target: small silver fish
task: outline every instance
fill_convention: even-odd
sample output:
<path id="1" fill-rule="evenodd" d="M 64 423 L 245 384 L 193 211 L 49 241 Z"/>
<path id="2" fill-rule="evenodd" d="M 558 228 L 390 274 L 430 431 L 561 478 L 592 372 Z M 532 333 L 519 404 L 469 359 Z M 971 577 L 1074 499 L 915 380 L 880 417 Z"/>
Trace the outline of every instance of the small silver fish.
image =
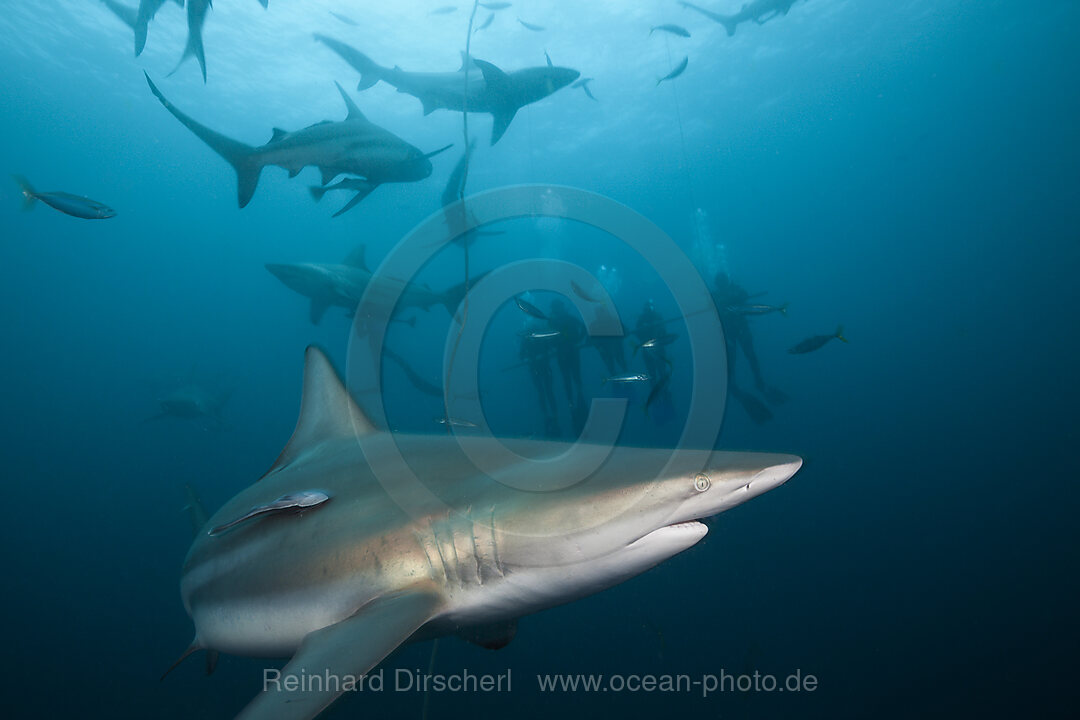
<path id="1" fill-rule="evenodd" d="M 527 29 L 536 32 L 541 32 L 545 30 L 545 27 L 530 23 L 524 21 L 518 18 L 520 24 Z"/>
<path id="2" fill-rule="evenodd" d="M 325 492 L 317 490 L 309 490 L 296 493 L 287 494 L 270 503 L 253 507 L 245 514 L 229 522 L 215 527 L 209 531 L 208 535 L 217 535 L 224 531 L 248 520 L 265 514 L 298 513 L 313 507 L 324 504 L 330 500 L 330 496 Z"/>
<path id="3" fill-rule="evenodd" d="M 649 375 L 645 374 L 632 374 L 630 375 L 625 375 L 609 377 L 604 379 L 603 383 L 613 382 L 614 383 L 631 383 L 649 381 Z"/>
<path id="4" fill-rule="evenodd" d="M 538 331 L 536 332 L 529 333 L 525 336 L 534 339 L 542 339 L 554 337 L 561 335 L 561 332 L 557 331 Z"/>
<path id="5" fill-rule="evenodd" d="M 474 428 L 478 427 L 476 424 L 466 420 L 458 418 L 446 417 L 435 418 L 436 422 L 442 425 L 455 427 Z"/>

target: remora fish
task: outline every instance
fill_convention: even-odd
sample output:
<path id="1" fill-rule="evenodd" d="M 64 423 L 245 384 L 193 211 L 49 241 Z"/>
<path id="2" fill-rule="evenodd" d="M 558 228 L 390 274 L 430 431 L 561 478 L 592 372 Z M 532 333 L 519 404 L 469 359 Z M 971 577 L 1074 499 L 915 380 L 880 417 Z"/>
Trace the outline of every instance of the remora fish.
<path id="1" fill-rule="evenodd" d="M 650 31 L 650 36 L 657 31 L 665 32 L 686 38 L 691 37 L 690 33 L 684 28 L 680 26 L 672 24 L 662 24 L 664 25 L 653 26 Z"/>
<path id="2" fill-rule="evenodd" d="M 318 166 L 325 184 L 341 173 L 364 177 L 372 186 L 390 182 L 412 182 L 422 180 L 430 175 L 432 168 L 428 155 L 389 132 L 368 121 L 341 87 L 337 85 L 348 110 L 348 117 L 342 121 L 326 121 L 292 132 L 274 128 L 270 142 L 256 148 L 239 142 L 200 124 L 182 112 L 164 97 L 147 75 L 146 79 L 154 95 L 172 115 L 232 165 L 238 176 L 238 204 L 241 209 L 249 203 L 255 191 L 262 169 L 270 165 L 282 167 L 293 177 L 307 166 Z"/>
<path id="3" fill-rule="evenodd" d="M 455 72 L 431 73 L 408 72 L 396 67 L 392 68 L 381 67 L 364 54 L 348 45 L 332 38 L 318 34 L 314 36 L 362 74 L 357 89 L 367 89 L 382 80 L 403 93 L 414 96 L 421 101 L 425 115 L 439 109 L 462 111 L 467 107 L 469 112 L 490 113 L 493 117 L 491 144 L 497 143 L 520 108 L 540 100 L 569 85 L 579 77 L 579 72 L 570 68 L 539 66 L 506 73 L 489 62 L 462 57 L 462 66 Z"/>
<path id="4" fill-rule="evenodd" d="M 213 535 L 203 529 L 196 536 L 184 562 L 180 583 L 183 604 L 195 624 L 195 636 L 184 657 L 200 649 L 252 656 L 292 656 L 278 678 L 357 677 L 370 671 L 403 642 L 457 633 L 494 644 L 493 628 L 508 642 L 518 618 L 599 592 L 638 575 L 699 542 L 708 531 L 701 521 L 780 486 L 799 469 L 802 459 L 788 455 L 705 451 L 675 463 L 670 449 L 626 447 L 603 448 L 603 464 L 587 473 L 587 481 L 561 485 L 566 472 L 582 470 L 559 456 L 576 447 L 563 442 L 471 438 L 468 455 L 454 436 L 392 434 L 378 430 L 351 399 L 324 355 L 312 347 L 307 354 L 300 418 L 291 439 L 270 471 L 211 515 L 204 528 L 215 528 L 290 494 L 313 488 L 333 499 L 308 512 L 237 524 L 230 532 Z M 296 720 L 315 717 L 348 688 L 339 683 L 270 682 L 239 715 L 248 720 Z M 560 457 L 561 471 L 538 474 L 526 458 Z"/>
<path id="5" fill-rule="evenodd" d="M 59 191 L 38 192 L 32 187 L 27 179 L 21 176 L 13 176 L 23 196 L 23 208 L 27 210 L 31 209 L 36 201 L 40 201 L 59 211 L 71 216 L 86 219 L 106 219 L 115 217 L 116 211 L 101 203 L 88 198 Z"/>

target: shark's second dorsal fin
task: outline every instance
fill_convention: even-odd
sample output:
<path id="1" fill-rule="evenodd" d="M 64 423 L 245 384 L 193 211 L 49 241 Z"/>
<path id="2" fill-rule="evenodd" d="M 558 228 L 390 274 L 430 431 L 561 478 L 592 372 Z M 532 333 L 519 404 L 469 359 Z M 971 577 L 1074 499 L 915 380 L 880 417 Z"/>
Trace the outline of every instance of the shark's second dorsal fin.
<path id="1" fill-rule="evenodd" d="M 347 120 L 359 120 L 367 122 L 367 118 L 363 114 L 355 103 L 350 97 L 339 83 L 335 82 L 335 83 L 346 105 L 348 113 L 347 116 Z"/>
<path id="2" fill-rule="evenodd" d="M 366 261 L 366 245 L 359 245 L 344 259 L 343 263 L 346 265 L 368 271 L 368 267 Z"/>
<path id="3" fill-rule="evenodd" d="M 273 473 L 290 464 L 310 450 L 325 441 L 337 438 L 357 437 L 376 432 L 375 426 L 353 401 L 325 354 L 316 346 L 309 346 L 306 352 L 302 400 L 299 420 L 289 442 L 267 474 Z"/>

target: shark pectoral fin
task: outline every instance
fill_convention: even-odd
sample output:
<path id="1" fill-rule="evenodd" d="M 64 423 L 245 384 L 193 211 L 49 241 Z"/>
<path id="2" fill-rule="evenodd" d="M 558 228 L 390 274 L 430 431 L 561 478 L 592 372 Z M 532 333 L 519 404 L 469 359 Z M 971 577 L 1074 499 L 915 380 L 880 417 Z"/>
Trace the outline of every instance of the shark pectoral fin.
<path id="1" fill-rule="evenodd" d="M 493 113 L 493 125 L 492 130 L 491 145 L 496 144 L 503 135 L 516 114 L 517 108 L 510 108 L 506 111 L 501 111 Z"/>
<path id="2" fill-rule="evenodd" d="M 332 217 L 338 217 L 356 206 L 361 202 L 378 187 L 378 183 L 369 183 L 367 187 L 360 189 L 348 203 L 332 215 Z"/>
<path id="3" fill-rule="evenodd" d="M 237 716 L 246 720 L 302 720 L 315 717 L 349 688 L 348 681 L 352 677 L 358 685 L 359 676 L 366 674 L 434 615 L 440 605 L 440 597 L 433 590 L 408 590 L 371 601 L 347 619 L 308 635 L 281 674 L 281 678 L 324 676 L 340 678 L 340 683 L 311 683 L 302 690 L 286 690 L 284 682 L 268 682 L 264 690 Z"/>
<path id="4" fill-rule="evenodd" d="M 306 353 L 300 416 L 292 437 L 267 474 L 274 472 L 288 465 L 309 450 L 328 440 L 339 438 L 354 438 L 376 432 L 375 426 L 353 401 L 325 354 L 316 346 L 309 346 Z"/>
<path id="5" fill-rule="evenodd" d="M 330 305 L 323 300 L 319 299 L 312 299 L 309 311 L 309 317 L 312 324 L 317 325 L 321 322 L 321 320 L 329 306 Z"/>
<path id="6" fill-rule="evenodd" d="M 517 630 L 517 620 L 511 620 L 469 627 L 457 632 L 458 637 L 468 642 L 490 650 L 498 650 L 507 646 L 515 637 Z"/>

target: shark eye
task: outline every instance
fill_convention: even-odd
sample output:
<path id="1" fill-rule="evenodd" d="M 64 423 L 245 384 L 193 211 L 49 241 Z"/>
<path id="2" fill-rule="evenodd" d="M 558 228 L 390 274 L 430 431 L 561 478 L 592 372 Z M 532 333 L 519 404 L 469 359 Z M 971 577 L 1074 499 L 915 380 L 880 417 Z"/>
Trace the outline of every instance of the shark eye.
<path id="1" fill-rule="evenodd" d="M 699 492 L 705 492 L 710 488 L 711 482 L 708 476 L 703 473 L 700 473 L 695 476 L 694 485 L 695 489 Z"/>

